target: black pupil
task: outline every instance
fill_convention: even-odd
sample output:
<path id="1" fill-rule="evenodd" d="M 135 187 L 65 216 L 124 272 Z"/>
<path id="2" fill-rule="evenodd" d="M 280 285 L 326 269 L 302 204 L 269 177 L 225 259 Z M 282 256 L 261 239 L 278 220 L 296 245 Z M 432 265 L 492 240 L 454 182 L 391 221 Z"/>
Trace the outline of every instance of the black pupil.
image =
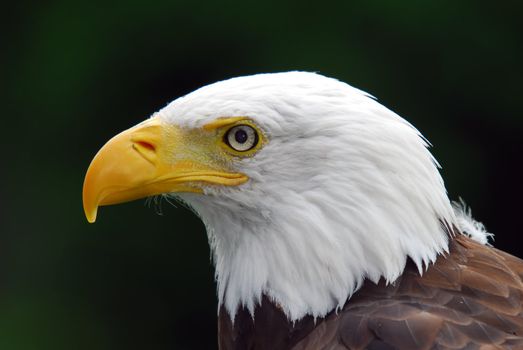
<path id="1" fill-rule="evenodd" d="M 236 142 L 239 142 L 237 143 L 242 144 L 246 142 L 248 138 L 247 132 L 245 130 L 241 129 L 240 129 L 236 131 L 234 135 Z"/>

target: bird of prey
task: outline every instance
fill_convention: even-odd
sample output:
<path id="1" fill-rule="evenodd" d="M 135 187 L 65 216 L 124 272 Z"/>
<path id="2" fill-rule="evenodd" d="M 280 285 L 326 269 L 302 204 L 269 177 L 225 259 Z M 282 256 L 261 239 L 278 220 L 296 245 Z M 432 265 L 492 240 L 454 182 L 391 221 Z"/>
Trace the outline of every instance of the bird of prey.
<path id="1" fill-rule="evenodd" d="M 240 77 L 208 85 L 174 101 L 143 122 L 115 136 L 100 149 L 86 173 L 83 191 L 83 203 L 88 222 L 95 222 L 98 207 L 155 195 L 171 196 L 193 208 L 205 223 L 216 273 L 218 300 L 218 341 L 220 349 L 523 349 L 522 293 L 523 261 L 490 246 L 483 226 L 471 218 L 467 209 L 450 201 L 426 139 L 413 126 L 366 93 L 337 80 L 308 72 L 288 72 Z"/>

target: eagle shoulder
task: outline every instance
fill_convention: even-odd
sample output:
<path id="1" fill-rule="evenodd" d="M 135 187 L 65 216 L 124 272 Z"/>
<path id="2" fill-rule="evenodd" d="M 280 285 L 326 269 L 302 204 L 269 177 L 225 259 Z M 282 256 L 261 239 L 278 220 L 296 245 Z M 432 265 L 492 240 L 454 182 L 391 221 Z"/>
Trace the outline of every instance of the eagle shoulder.
<path id="1" fill-rule="evenodd" d="M 402 276 L 392 284 L 366 282 L 338 312 L 332 312 L 322 319 L 314 320 L 311 316 L 294 323 L 289 322 L 280 308 L 265 297 L 255 311 L 253 319 L 247 310 L 239 310 L 233 325 L 225 310 L 220 311 L 219 330 L 220 349 L 293 349 L 297 350 L 336 349 L 417 349 L 511 349 L 523 348 L 523 260 L 496 249 L 479 244 L 464 236 L 458 235 L 452 239 L 449 253 L 441 256 L 421 276 L 413 263 L 408 263 Z"/>

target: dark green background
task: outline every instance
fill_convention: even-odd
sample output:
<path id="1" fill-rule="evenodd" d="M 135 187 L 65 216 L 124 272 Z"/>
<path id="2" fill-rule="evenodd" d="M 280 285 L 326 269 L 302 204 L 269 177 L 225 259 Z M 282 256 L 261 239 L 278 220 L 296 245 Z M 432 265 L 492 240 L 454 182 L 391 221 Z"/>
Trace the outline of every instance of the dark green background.
<path id="1" fill-rule="evenodd" d="M 140 201 L 102 209 L 95 225 L 86 224 L 81 204 L 81 190 L 84 172 L 98 148 L 115 133 L 140 121 L 175 98 L 205 84 L 240 75 L 291 70 L 315 71 L 344 80 L 377 96 L 380 101 L 416 125 L 435 146 L 432 151 L 443 165 L 443 173 L 451 198 L 463 197 L 495 236 L 498 247 L 523 256 L 521 229 L 523 108 L 521 93 L 523 50 L 522 7 L 515 1 L 445 1 L 278 2 L 248 1 L 75 2 L 65 1 L 18 2 L 2 9 L 0 73 L 1 89 L 0 274 L 0 349 L 178 349 L 215 348 L 216 336 L 216 297 L 206 238 L 202 224 L 188 210 L 163 205 L 163 216 Z"/>

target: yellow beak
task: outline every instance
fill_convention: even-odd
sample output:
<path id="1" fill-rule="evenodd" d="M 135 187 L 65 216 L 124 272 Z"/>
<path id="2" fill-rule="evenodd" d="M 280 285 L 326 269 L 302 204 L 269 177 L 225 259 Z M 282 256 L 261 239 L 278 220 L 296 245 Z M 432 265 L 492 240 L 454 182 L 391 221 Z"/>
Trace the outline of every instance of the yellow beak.
<path id="1" fill-rule="evenodd" d="M 174 126 L 165 124 L 158 118 L 152 118 L 115 136 L 104 145 L 92 160 L 85 177 L 83 189 L 83 202 L 84 210 L 87 220 L 92 224 L 96 219 L 98 206 L 115 204 L 149 196 L 165 193 L 180 192 L 193 192 L 202 193 L 202 183 L 232 186 L 242 184 L 248 180 L 247 175 L 219 170 L 216 164 L 210 166 L 205 154 L 197 154 L 206 152 L 205 146 L 200 148 L 192 146 L 190 152 L 185 142 L 192 143 L 192 139 L 184 136 L 184 131 Z"/>

